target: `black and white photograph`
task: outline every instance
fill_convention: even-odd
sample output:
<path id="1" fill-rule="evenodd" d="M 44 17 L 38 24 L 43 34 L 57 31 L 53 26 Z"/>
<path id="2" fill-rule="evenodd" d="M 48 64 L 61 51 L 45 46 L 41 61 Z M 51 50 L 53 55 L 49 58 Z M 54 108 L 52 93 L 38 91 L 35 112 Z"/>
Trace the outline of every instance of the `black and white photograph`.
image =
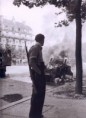
<path id="1" fill-rule="evenodd" d="M 0 118 L 86 118 L 86 0 L 0 0 Z"/>

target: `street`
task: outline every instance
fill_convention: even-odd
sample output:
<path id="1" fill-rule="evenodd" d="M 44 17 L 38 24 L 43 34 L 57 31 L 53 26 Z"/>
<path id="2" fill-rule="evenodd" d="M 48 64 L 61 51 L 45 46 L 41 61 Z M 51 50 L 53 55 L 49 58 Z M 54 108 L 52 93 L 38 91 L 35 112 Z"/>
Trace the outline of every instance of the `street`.
<path id="1" fill-rule="evenodd" d="M 9 76 L 10 79 L 21 81 L 31 83 L 29 71 L 29 67 L 27 66 L 8 66 L 6 69 L 6 75 Z"/>

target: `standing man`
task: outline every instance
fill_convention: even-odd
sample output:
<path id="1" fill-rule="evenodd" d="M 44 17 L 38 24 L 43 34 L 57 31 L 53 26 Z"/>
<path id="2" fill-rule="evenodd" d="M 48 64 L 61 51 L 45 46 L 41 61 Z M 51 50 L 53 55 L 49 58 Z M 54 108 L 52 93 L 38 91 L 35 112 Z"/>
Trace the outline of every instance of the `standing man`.
<path id="1" fill-rule="evenodd" d="M 32 95 L 31 100 L 31 105 L 29 114 L 29 118 L 43 118 L 42 111 L 45 97 L 46 83 L 44 75 L 44 71 L 45 67 L 43 60 L 42 53 L 42 47 L 44 44 L 44 38 L 45 38 L 43 34 L 37 34 L 35 37 L 36 44 L 31 47 L 28 53 L 28 56 L 29 66 L 31 78 L 33 85 Z"/>

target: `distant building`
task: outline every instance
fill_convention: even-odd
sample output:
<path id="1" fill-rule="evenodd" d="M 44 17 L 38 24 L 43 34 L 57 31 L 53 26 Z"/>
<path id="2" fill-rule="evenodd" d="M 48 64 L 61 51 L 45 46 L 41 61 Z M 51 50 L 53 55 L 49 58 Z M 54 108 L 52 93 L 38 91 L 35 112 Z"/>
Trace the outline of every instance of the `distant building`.
<path id="1" fill-rule="evenodd" d="M 26 23 L 20 22 L 15 21 L 15 19 L 10 20 L 6 19 L 2 16 L 0 16 L 0 48 L 7 49 L 5 48 L 10 48 L 11 50 L 12 63 L 15 64 L 25 63 L 27 60 L 25 48 L 25 42 L 26 40 L 26 44 L 28 48 L 30 48 L 34 42 L 33 38 L 32 29 L 28 26 L 24 24 Z"/>
<path id="2" fill-rule="evenodd" d="M 6 48 L 6 46 L 8 46 L 12 47 L 17 50 L 18 49 L 24 49 L 25 45 L 25 40 L 26 42 L 26 43 L 28 46 L 32 45 L 33 41 L 33 38 L 32 29 L 28 26 L 23 23 L 15 21 L 15 19 L 10 20 L 6 19 L 2 16 L 0 16 L 0 47 Z"/>

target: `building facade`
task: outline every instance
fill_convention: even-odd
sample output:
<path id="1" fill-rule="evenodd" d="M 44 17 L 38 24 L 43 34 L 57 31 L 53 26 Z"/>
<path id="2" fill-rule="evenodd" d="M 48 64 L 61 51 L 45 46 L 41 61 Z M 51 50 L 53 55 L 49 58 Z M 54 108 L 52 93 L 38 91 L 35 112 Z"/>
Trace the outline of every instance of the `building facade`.
<path id="1" fill-rule="evenodd" d="M 25 45 L 25 40 L 28 47 L 29 46 L 33 43 L 33 38 L 32 29 L 28 26 L 23 23 L 15 21 L 14 19 L 10 20 L 6 19 L 1 16 L 0 17 L 0 47 L 6 48 L 4 47 L 9 46 L 10 46 L 15 48 L 16 50 L 19 49 L 24 49 Z"/>
<path id="2" fill-rule="evenodd" d="M 5 48 L 10 48 L 12 52 L 12 60 L 15 61 L 15 59 L 17 63 L 17 61 L 21 62 L 25 60 L 26 59 L 25 46 L 25 41 L 28 48 L 31 47 L 31 46 L 34 42 L 33 38 L 32 29 L 28 26 L 21 22 L 18 22 L 13 19 L 11 20 L 6 19 L 2 16 L 0 16 L 0 48 L 7 49 Z"/>

